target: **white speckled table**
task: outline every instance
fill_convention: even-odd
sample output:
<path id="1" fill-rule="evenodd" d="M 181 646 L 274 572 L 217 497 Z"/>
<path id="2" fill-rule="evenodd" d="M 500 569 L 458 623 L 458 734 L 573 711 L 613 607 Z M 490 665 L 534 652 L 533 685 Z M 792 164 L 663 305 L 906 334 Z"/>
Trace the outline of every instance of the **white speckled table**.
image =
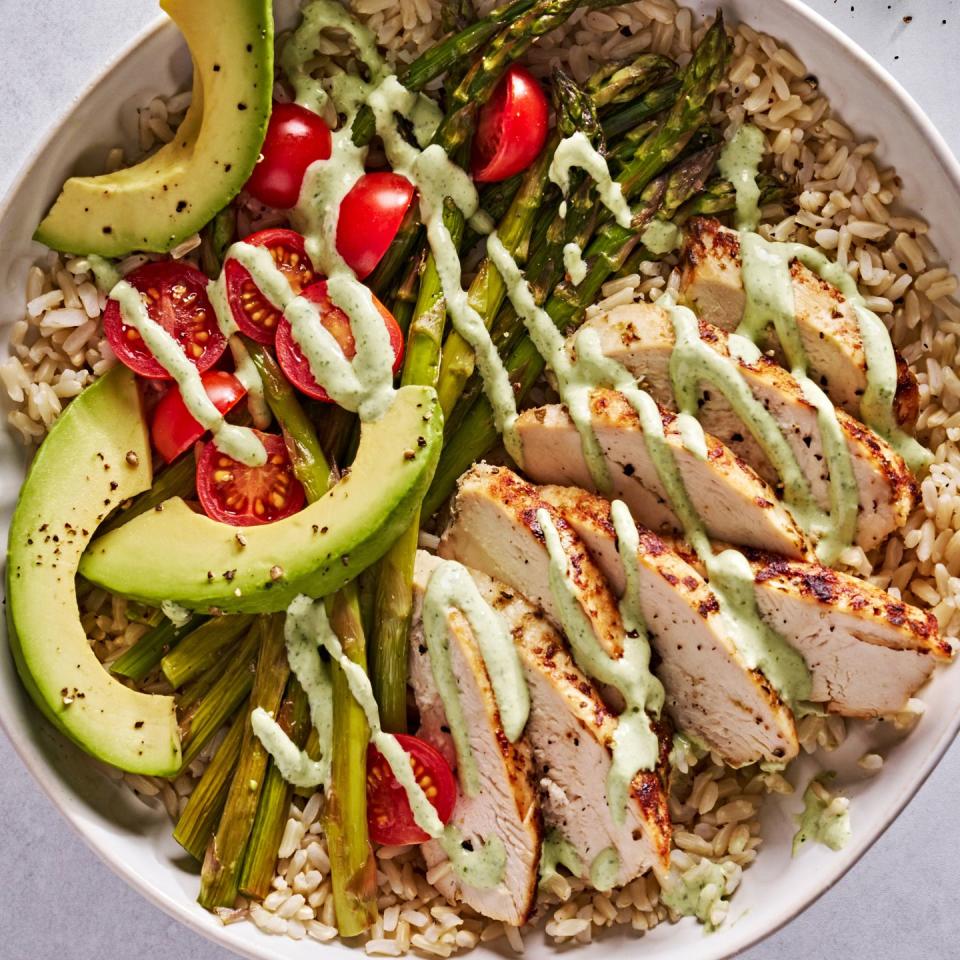
<path id="1" fill-rule="evenodd" d="M 0 923 L 0 960 L 119 960 L 134 954 L 160 960 L 227 960 L 232 955 L 178 925 L 115 877 L 78 839 L 38 789 L 4 737 L 0 734 L 0 871 L 6 885 Z M 752 960 L 794 960 L 799 957 L 916 960 L 957 955 L 960 923 L 955 894 L 960 837 L 956 816 L 956 787 L 960 780 L 960 746 L 954 747 L 907 810 L 846 879 L 793 923 L 744 956 Z M 0 193 L 4 192 L 31 147 L 43 135 L 46 123 L 110 56 L 156 14 L 155 0 L 50 0 L 29 4 L 1 0 L 0 64 Z M 960 0 L 808 0 L 816 8 L 859 42 L 899 79 L 932 117 L 956 152 L 960 153 L 960 126 L 956 106 Z M 131 943 L 130 930 L 137 930 L 136 946 Z"/>

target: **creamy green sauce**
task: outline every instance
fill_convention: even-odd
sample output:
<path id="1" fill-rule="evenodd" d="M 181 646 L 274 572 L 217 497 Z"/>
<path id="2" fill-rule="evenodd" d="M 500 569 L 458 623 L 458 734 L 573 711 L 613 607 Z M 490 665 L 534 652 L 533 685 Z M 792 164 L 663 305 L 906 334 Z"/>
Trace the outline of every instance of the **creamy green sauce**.
<path id="1" fill-rule="evenodd" d="M 829 772 L 818 775 L 811 780 L 804 794 L 804 809 L 797 819 L 799 826 L 793 840 L 792 852 L 794 856 L 798 853 L 803 844 L 809 841 L 820 843 L 835 851 L 842 849 L 848 842 L 852 834 L 849 813 L 849 801 L 845 797 L 831 795 L 823 784 L 833 778 L 834 774 Z"/>
<path id="2" fill-rule="evenodd" d="M 516 742 L 525 727 L 530 712 L 530 699 L 517 649 L 502 620 L 486 602 L 465 567 L 454 561 L 444 561 L 433 572 L 424 595 L 423 608 L 424 631 L 433 664 L 433 652 L 436 647 L 440 656 L 449 657 L 448 645 L 443 642 L 449 631 L 449 613 L 456 609 L 464 616 L 476 641 L 489 676 L 504 732 L 510 742 Z M 465 731 L 462 739 L 469 752 L 469 741 Z M 437 682 L 446 708 L 447 702 Z"/>
<path id="3" fill-rule="evenodd" d="M 867 307 L 854 279 L 837 263 L 804 244 L 769 242 L 755 233 L 760 219 L 758 204 L 760 194 L 756 179 L 764 147 L 763 133 L 751 125 L 743 125 L 723 151 L 718 166 L 722 174 L 732 182 L 736 190 L 737 224 L 741 234 L 741 253 L 746 304 L 743 320 L 739 332 L 756 340 L 772 322 L 794 374 L 806 380 L 806 365 L 796 319 L 789 265 L 795 259 L 840 291 L 856 313 L 867 366 L 866 387 L 860 405 L 860 418 L 893 446 L 915 472 L 930 463 L 930 452 L 897 425 L 894 407 L 897 382 L 896 358 L 891 339 L 881 319 Z M 853 511 L 852 492 L 846 485 L 847 476 L 834 484 L 840 489 L 831 493 L 831 511 L 841 507 L 847 515 L 836 525 L 849 533 L 849 515 Z M 825 443 L 825 455 L 836 458 L 831 464 L 831 481 L 835 467 L 843 471 L 841 451 L 832 443 Z M 818 419 L 823 429 L 829 416 L 825 405 L 817 402 Z M 841 535 L 836 533 L 827 551 L 836 556 Z"/>
<path id="4" fill-rule="evenodd" d="M 615 886 L 620 869 L 620 859 L 616 849 L 611 846 L 600 851 L 590 865 L 590 881 L 592 886 L 599 891 L 604 892 L 611 890 Z"/>
<path id="5" fill-rule="evenodd" d="M 280 775 L 285 781 L 300 789 L 312 789 L 326 782 L 328 775 L 327 757 L 320 761 L 313 761 L 306 752 L 298 748 L 270 714 L 261 707 L 257 707 L 251 714 L 250 720 L 253 731 L 273 760 Z"/>
<path id="6" fill-rule="evenodd" d="M 711 587 L 717 596 L 728 633 L 747 666 L 761 670 L 780 695 L 788 702 L 809 697 L 812 686 L 811 675 L 803 658 L 781 636 L 763 621 L 756 606 L 752 571 L 745 557 L 731 549 L 716 555 L 702 521 L 689 497 L 672 451 L 666 440 L 659 408 L 650 395 L 638 387 L 634 379 L 622 365 L 604 355 L 596 331 L 582 327 L 575 339 L 578 364 L 594 371 L 595 383 L 604 383 L 622 394 L 637 414 L 647 449 L 665 491 L 667 499 L 683 530 L 685 537 L 706 567 Z M 670 304 L 669 300 L 661 298 L 661 303 Z"/>
<path id="7" fill-rule="evenodd" d="M 577 286 L 586 278 L 588 266 L 582 255 L 582 248 L 576 242 L 569 242 L 563 246 L 563 259 L 565 271 L 573 285 Z"/>
<path id="8" fill-rule="evenodd" d="M 271 412 L 267 403 L 262 379 L 244 343 L 237 335 L 228 340 L 235 367 L 234 374 L 247 391 L 247 405 L 255 427 L 264 431 L 271 421 Z"/>
<path id="9" fill-rule="evenodd" d="M 164 615 L 173 623 L 175 627 L 183 627 L 189 622 L 193 615 L 192 611 L 170 600 L 165 600 L 161 602 L 161 609 Z"/>
<path id="10" fill-rule="evenodd" d="M 205 429 L 212 431 L 217 448 L 230 457 L 249 466 L 260 466 L 266 462 L 266 451 L 255 433 L 249 428 L 229 424 L 208 397 L 198 369 L 187 357 L 179 343 L 162 325 L 151 319 L 140 293 L 125 280 L 120 280 L 111 290 L 110 297 L 118 302 L 124 323 L 138 331 L 145 344 L 157 361 L 176 382 L 188 411 Z"/>
<path id="11" fill-rule="evenodd" d="M 562 866 L 577 878 L 582 878 L 584 871 L 584 866 L 575 846 L 557 829 L 553 827 L 545 836 L 542 843 L 539 871 L 541 886 L 559 872 L 558 867 Z"/>
<path id="12" fill-rule="evenodd" d="M 764 146 L 764 137 L 760 130 L 753 125 L 745 124 L 740 127 L 724 149 L 718 162 L 718 171 L 733 184 L 736 195 L 736 209 L 738 228 L 745 231 L 754 231 L 759 224 L 760 218 L 759 202 L 760 198 L 760 190 L 756 180 Z"/>
<path id="13" fill-rule="evenodd" d="M 682 232 L 675 224 L 668 220 L 653 219 L 646 225 L 641 234 L 641 243 L 652 254 L 662 256 L 679 248 L 682 242 Z"/>
<path id="14" fill-rule="evenodd" d="M 664 688 L 650 670 L 650 648 L 640 600 L 640 576 L 637 557 L 639 544 L 636 526 L 624 503 L 616 501 L 613 506 L 614 521 L 627 584 L 620 607 L 625 630 L 623 650 L 619 658 L 610 657 L 597 640 L 591 624 L 579 602 L 568 569 L 568 560 L 555 525 L 548 511 L 542 508 L 537 513 L 537 521 L 543 533 L 549 557 L 549 583 L 563 629 L 571 645 L 575 660 L 584 672 L 599 682 L 615 687 L 624 698 L 625 707 L 618 719 L 607 783 L 607 800 L 614 821 L 621 825 L 624 821 L 632 782 L 639 771 L 655 769 L 659 754 L 659 742 L 648 711 L 658 715 L 664 700 Z"/>
<path id="15" fill-rule="evenodd" d="M 660 899 L 670 909 L 683 916 L 694 916 L 710 930 L 715 928 L 714 915 L 717 908 L 721 906 L 726 890 L 728 878 L 722 867 L 708 859 L 703 859 L 697 864 L 681 873 L 673 869 L 666 877 L 660 877 L 661 890 Z"/>
<path id="16" fill-rule="evenodd" d="M 594 181 L 598 198 L 614 217 L 617 223 L 624 228 L 629 228 L 632 221 L 632 212 L 623 194 L 621 185 L 611 177 L 605 157 L 596 150 L 583 132 L 579 130 L 561 140 L 557 147 L 548 172 L 549 177 L 560 189 L 565 196 L 570 190 L 570 173 L 573 168 L 580 168 Z"/>

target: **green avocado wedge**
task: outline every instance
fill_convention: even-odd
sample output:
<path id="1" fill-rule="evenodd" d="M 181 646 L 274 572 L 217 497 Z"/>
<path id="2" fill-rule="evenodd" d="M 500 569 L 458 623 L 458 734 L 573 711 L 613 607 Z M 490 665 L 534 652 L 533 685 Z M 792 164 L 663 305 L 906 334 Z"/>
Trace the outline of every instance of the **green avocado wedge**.
<path id="1" fill-rule="evenodd" d="M 136 250 L 166 252 L 209 222 L 242 188 L 257 161 L 270 115 L 273 83 L 273 33 L 272 0 L 161 0 L 161 6 L 181 29 L 194 61 L 193 102 L 173 141 L 137 165 L 102 176 L 69 178 L 54 205 L 35 233 L 35 239 L 56 250 L 115 258 Z"/>
<path id="2" fill-rule="evenodd" d="M 284 610 L 298 593 L 318 597 L 332 593 L 381 557 L 412 520 L 434 471 L 442 444 L 443 418 L 433 388 L 407 385 L 399 390 L 383 418 L 363 425 L 357 456 L 349 472 L 321 498 L 297 514 L 269 525 L 239 528 L 218 522 L 192 511 L 182 499 L 174 498 L 94 541 L 80 562 L 80 571 L 86 579 L 114 593 L 157 606 L 165 599 L 196 611 L 265 612 Z"/>
<path id="3" fill-rule="evenodd" d="M 104 761 L 134 773 L 165 776 L 174 775 L 180 767 L 180 741 L 173 698 L 136 693 L 111 676 L 93 654 L 80 621 L 75 585 L 78 562 L 97 526 L 115 505 L 151 486 L 150 448 L 134 376 L 119 366 L 82 392 L 64 411 L 36 455 L 22 489 L 10 528 L 7 563 L 7 618 L 11 648 L 24 685 L 48 719 L 86 751 Z"/>

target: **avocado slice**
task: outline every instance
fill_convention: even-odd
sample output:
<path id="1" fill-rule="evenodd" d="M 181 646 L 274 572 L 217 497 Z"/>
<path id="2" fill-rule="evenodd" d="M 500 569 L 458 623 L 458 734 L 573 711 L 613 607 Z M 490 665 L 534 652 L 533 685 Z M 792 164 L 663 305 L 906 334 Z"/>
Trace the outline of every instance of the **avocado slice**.
<path id="1" fill-rule="evenodd" d="M 182 31 L 194 61 L 193 102 L 173 141 L 136 166 L 98 177 L 70 177 L 51 210 L 36 230 L 35 239 L 56 250 L 118 258 L 135 250 L 166 252 L 209 222 L 242 188 L 257 161 L 270 115 L 273 83 L 273 25 L 272 0 L 163 0 L 160 4 Z"/>
<path id="2" fill-rule="evenodd" d="M 173 698 L 136 693 L 111 676 L 93 654 L 80 622 L 75 586 L 78 562 L 97 526 L 115 505 L 151 486 L 150 447 L 134 376 L 119 366 L 82 392 L 65 410 L 38 451 L 19 496 L 9 533 L 7 564 L 7 614 L 10 642 L 23 683 L 44 714 L 83 749 L 104 761 L 131 772 L 164 776 L 176 774 L 180 766 L 180 740 Z"/>
<path id="3" fill-rule="evenodd" d="M 93 542 L 80 562 L 83 577 L 117 594 L 156 605 L 165 599 L 198 611 L 261 612 L 284 610 L 297 594 L 319 597 L 333 592 L 379 558 L 411 522 L 434 471 L 442 443 L 443 420 L 433 387 L 409 386 L 401 388 L 381 420 L 363 424 L 358 451 L 350 471 L 322 497 L 298 514 L 268 525 L 237 528 L 193 512 L 181 498 L 173 498 Z"/>

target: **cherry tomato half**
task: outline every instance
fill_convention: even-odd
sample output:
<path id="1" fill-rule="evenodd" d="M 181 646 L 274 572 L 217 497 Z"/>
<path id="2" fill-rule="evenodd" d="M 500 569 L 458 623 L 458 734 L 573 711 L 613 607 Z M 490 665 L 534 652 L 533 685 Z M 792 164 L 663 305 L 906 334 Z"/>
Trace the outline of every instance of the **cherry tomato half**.
<path id="1" fill-rule="evenodd" d="M 204 274 L 188 264 L 172 260 L 162 260 L 145 264 L 126 276 L 125 280 L 140 292 L 150 317 L 175 338 L 188 358 L 202 372 L 213 366 L 226 349 L 227 341 L 219 329 L 213 309 L 206 292 L 208 280 Z M 153 355 L 135 328 L 124 323 L 118 301 L 109 299 L 104 314 L 103 323 L 105 336 L 118 359 L 135 372 L 145 377 L 157 379 L 172 379 Z"/>
<path id="2" fill-rule="evenodd" d="M 341 202 L 337 228 L 337 250 L 361 280 L 373 271 L 393 240 L 414 197 L 414 187 L 404 176 L 390 172 L 365 173 L 355 184 Z"/>
<path id="3" fill-rule="evenodd" d="M 548 127 L 548 103 L 542 89 L 536 79 L 521 65 L 513 64 L 498 83 L 489 101 L 480 108 L 473 145 L 471 162 L 473 178 L 478 182 L 494 182 L 506 179 L 526 169 L 540 153 L 546 140 Z"/>
<path id="4" fill-rule="evenodd" d="M 405 791 L 394 775 L 388 763 L 379 751 L 371 744 L 367 754 L 367 814 L 369 835 L 374 842 L 386 845 L 397 845 L 423 843 L 430 838 L 416 823 Z M 457 795 L 456 781 L 450 767 L 438 751 L 426 741 L 409 735 L 397 734 L 396 738 L 407 753 L 417 781 L 436 810 L 441 821 L 446 825 L 452 817 Z"/>
<path id="5" fill-rule="evenodd" d="M 225 266 L 226 291 L 230 309 L 240 331 L 262 345 L 273 343 L 281 314 L 259 289 L 248 270 L 234 259 L 228 259 Z M 317 279 L 305 249 L 304 236 L 291 230 L 278 228 L 259 231 L 246 238 L 245 243 L 266 248 L 270 253 L 274 263 L 289 283 L 295 295 Z"/>
<path id="6" fill-rule="evenodd" d="M 331 151 L 331 132 L 324 120 L 310 110 L 293 103 L 274 103 L 259 160 L 244 189 L 263 203 L 276 208 L 287 209 L 296 205 L 306 170 L 315 161 L 329 158 Z"/>
<path id="7" fill-rule="evenodd" d="M 287 318 L 282 318 L 278 326 L 276 340 L 276 352 L 279 365 L 289 380 L 304 393 L 324 402 L 333 402 L 327 392 L 315 379 L 306 358 L 293 337 L 291 326 Z M 303 296 L 318 306 L 321 324 L 334 336 L 347 358 L 352 359 L 356 353 L 356 347 L 348 316 L 332 303 L 328 295 L 326 281 L 319 281 L 303 291 Z M 403 334 L 393 316 L 375 296 L 374 302 L 386 325 L 394 357 L 393 374 L 399 370 L 403 355 L 404 343 Z"/>
<path id="8" fill-rule="evenodd" d="M 178 386 L 174 385 L 161 399 L 154 411 L 151 427 L 152 444 L 166 461 L 170 462 L 178 457 L 207 431 L 192 415 L 185 404 Z M 225 414 L 237 404 L 248 391 L 232 373 L 220 370 L 210 370 L 200 376 L 207 395 L 221 414 Z"/>
<path id="9" fill-rule="evenodd" d="M 211 519 L 237 526 L 249 526 L 275 522 L 298 512 L 305 504 L 305 492 L 294 474 L 283 437 L 275 434 L 266 434 L 256 431 L 267 451 L 267 462 L 262 466 L 250 467 L 236 461 L 217 449 L 212 441 L 204 445 L 197 462 L 197 492 L 204 511 Z"/>

